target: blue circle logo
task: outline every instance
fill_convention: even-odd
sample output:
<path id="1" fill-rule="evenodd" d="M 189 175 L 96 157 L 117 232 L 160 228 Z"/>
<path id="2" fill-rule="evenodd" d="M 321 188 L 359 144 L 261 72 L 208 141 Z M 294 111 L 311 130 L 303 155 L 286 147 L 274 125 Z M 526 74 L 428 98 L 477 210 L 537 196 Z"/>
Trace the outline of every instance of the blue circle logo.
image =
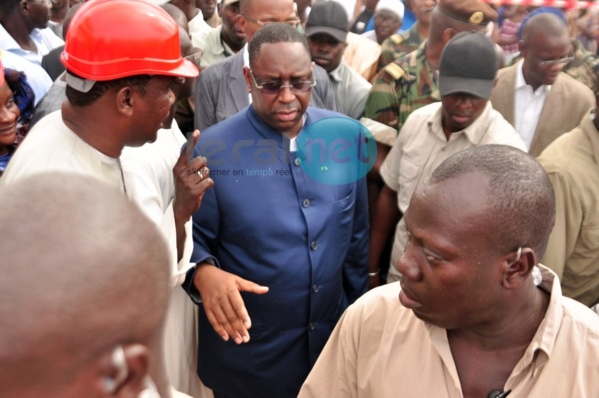
<path id="1" fill-rule="evenodd" d="M 373 166 L 376 159 L 377 149 L 376 143 L 370 131 L 359 122 L 353 119 L 341 117 L 323 118 L 305 128 L 297 138 L 297 155 L 301 162 L 301 166 L 306 173 L 315 180 L 322 183 L 332 185 L 341 185 L 354 182 L 364 177 Z"/>

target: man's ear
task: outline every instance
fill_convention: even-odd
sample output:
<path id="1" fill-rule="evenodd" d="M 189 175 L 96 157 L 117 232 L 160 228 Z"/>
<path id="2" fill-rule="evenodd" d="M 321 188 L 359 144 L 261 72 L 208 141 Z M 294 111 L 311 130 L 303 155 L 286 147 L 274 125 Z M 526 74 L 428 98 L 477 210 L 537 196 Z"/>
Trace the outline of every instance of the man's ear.
<path id="1" fill-rule="evenodd" d="M 533 270 L 537 263 L 537 257 L 535 252 L 530 247 L 522 247 L 506 256 L 503 261 L 503 276 L 502 285 L 507 289 L 512 290 L 527 282 L 530 277 Z"/>
<path id="2" fill-rule="evenodd" d="M 236 17 L 236 21 L 239 25 L 243 32 L 247 34 L 245 28 L 247 21 L 241 14 L 237 14 Z"/>
<path id="3" fill-rule="evenodd" d="M 129 372 L 129 376 L 123 383 L 122 387 L 118 392 L 117 396 L 121 398 L 136 397 L 138 396 L 140 392 L 146 388 L 145 382 L 149 373 L 151 353 L 148 347 L 140 344 L 131 344 L 123 346 L 123 350 L 125 354 L 125 358 Z"/>
<path id="4" fill-rule="evenodd" d="M 444 43 L 447 44 L 456 34 L 457 33 L 455 29 L 453 28 L 446 28 L 443 32 L 442 36 L 443 38 Z"/>
<path id="5" fill-rule="evenodd" d="M 126 116 L 132 116 L 134 111 L 135 99 L 135 92 L 131 86 L 126 85 L 119 88 L 117 92 L 115 97 L 116 105 L 118 113 L 122 114 Z"/>
<path id="6" fill-rule="evenodd" d="M 29 5 L 27 0 L 21 0 L 18 7 L 19 8 L 19 12 L 23 15 L 28 15 L 29 9 Z"/>
<path id="7" fill-rule="evenodd" d="M 250 73 L 250 68 L 246 66 L 243 67 L 243 72 L 247 87 L 248 93 L 251 93 L 252 87 L 252 77 Z"/>
<path id="8" fill-rule="evenodd" d="M 527 53 L 527 47 L 526 43 L 522 40 L 519 40 L 518 43 L 518 47 L 522 57 L 524 57 Z"/>
<path id="9" fill-rule="evenodd" d="M 145 387 L 145 381 L 149 371 L 150 352 L 148 348 L 140 344 L 131 344 L 123 346 L 118 346 L 111 352 L 105 354 L 98 360 L 99 378 L 97 385 L 101 386 L 104 396 L 109 397 L 131 398 L 136 397 Z"/>

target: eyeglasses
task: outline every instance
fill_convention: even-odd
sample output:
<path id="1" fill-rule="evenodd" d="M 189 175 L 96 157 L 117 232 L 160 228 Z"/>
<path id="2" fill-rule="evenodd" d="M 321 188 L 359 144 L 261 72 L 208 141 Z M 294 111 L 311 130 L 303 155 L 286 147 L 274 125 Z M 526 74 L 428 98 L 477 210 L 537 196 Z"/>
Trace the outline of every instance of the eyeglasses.
<path id="1" fill-rule="evenodd" d="M 203 53 L 203 51 L 202 50 L 198 50 L 198 51 L 194 53 L 184 57 L 184 58 L 192 63 L 199 69 L 201 69 L 200 65 Z"/>
<path id="2" fill-rule="evenodd" d="M 285 21 L 278 22 L 280 21 L 272 21 L 264 22 L 257 19 L 251 17 L 245 14 L 241 14 L 243 17 L 261 26 L 261 27 L 274 23 L 285 23 L 290 25 L 295 28 L 299 27 L 300 21 L 301 20 L 297 19 Z"/>
<path id="3" fill-rule="evenodd" d="M 312 80 L 293 80 L 286 84 L 284 84 L 280 81 L 269 81 L 258 84 L 254 76 L 252 71 L 250 69 L 250 74 L 252 78 L 254 84 L 263 94 L 268 95 L 275 95 L 279 93 L 283 88 L 289 88 L 293 92 L 298 94 L 307 92 L 311 90 L 316 84 L 316 82 Z"/>
<path id="4" fill-rule="evenodd" d="M 551 67 L 557 65 L 564 66 L 574 60 L 574 57 L 564 57 L 564 58 L 548 60 L 539 61 L 539 65 L 543 67 Z"/>

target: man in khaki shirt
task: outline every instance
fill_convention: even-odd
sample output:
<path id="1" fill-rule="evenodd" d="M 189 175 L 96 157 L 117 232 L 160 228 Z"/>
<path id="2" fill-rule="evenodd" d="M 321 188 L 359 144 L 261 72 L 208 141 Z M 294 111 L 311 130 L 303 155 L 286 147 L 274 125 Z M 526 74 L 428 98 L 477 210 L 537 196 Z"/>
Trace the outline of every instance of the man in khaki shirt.
<path id="1" fill-rule="evenodd" d="M 561 280 L 561 286 L 565 295 L 579 301 L 588 306 L 592 306 L 599 303 L 599 116 L 592 117 L 592 112 L 584 118 L 579 126 L 567 134 L 561 136 L 544 150 L 538 159 L 548 173 L 556 194 L 556 223 L 549 239 L 548 247 L 542 262 L 555 271 Z M 595 94 L 599 102 L 599 93 Z"/>
<path id="2" fill-rule="evenodd" d="M 542 256 L 554 221 L 555 201 L 552 186 L 544 170 L 532 157 L 517 149 L 506 146 L 490 145 L 471 148 L 453 155 L 439 166 L 428 181 L 415 191 L 405 217 L 410 240 L 397 266 L 402 275 L 401 281 L 370 291 L 347 310 L 339 322 L 299 394 L 300 398 L 406 397 L 495 398 L 596 397 L 599 390 L 599 317 L 580 303 L 562 296 L 556 275 L 537 261 Z"/>
<path id="3" fill-rule="evenodd" d="M 452 154 L 475 145 L 504 144 L 527 150 L 519 135 L 507 121 L 493 108 L 488 100 L 492 89 L 497 70 L 496 54 L 492 42 L 481 33 L 471 32 L 461 32 L 449 41 L 441 57 L 439 83 L 442 101 L 425 106 L 410 114 L 399 135 L 395 144 L 381 167 L 380 172 L 385 184 L 379 194 L 371 229 L 371 246 L 369 263 L 370 273 L 375 275 L 380 265 L 382 251 L 387 238 L 396 227 L 387 282 L 398 281 L 398 274 L 394 266 L 404 249 L 407 239 L 405 224 L 398 218 L 407 208 L 411 197 L 418 185 L 425 181 L 435 168 Z M 374 278 L 370 278 L 372 287 Z"/>

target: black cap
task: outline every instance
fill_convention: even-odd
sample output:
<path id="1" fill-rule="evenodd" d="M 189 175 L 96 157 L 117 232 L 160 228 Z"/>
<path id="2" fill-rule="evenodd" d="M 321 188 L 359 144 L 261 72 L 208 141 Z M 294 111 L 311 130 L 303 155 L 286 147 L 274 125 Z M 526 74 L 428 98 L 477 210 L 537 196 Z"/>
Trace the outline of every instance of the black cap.
<path id="1" fill-rule="evenodd" d="M 461 32 L 454 36 L 446 45 L 442 53 L 439 70 L 439 89 L 442 96 L 458 93 L 467 93 L 483 99 L 489 99 L 493 87 L 497 71 L 497 58 L 494 46 L 490 39 L 481 33 L 475 32 Z"/>
<path id="2" fill-rule="evenodd" d="M 349 30 L 347 13 L 342 5 L 335 1 L 321 1 L 313 6 L 310 12 L 306 23 L 305 34 L 309 37 L 315 34 L 322 33 L 332 36 L 337 40 L 341 42 L 345 42 Z"/>

